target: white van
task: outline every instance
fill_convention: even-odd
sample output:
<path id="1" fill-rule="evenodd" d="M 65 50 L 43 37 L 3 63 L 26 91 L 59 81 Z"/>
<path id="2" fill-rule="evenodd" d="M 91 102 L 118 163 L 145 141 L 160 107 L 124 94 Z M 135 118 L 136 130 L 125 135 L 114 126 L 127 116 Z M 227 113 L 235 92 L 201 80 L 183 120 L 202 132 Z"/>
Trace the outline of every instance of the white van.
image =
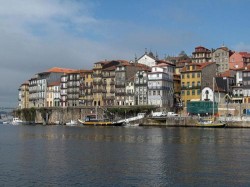
<path id="1" fill-rule="evenodd" d="M 168 112 L 167 115 L 167 116 L 171 117 L 169 116 L 177 116 L 179 115 L 173 112 Z"/>

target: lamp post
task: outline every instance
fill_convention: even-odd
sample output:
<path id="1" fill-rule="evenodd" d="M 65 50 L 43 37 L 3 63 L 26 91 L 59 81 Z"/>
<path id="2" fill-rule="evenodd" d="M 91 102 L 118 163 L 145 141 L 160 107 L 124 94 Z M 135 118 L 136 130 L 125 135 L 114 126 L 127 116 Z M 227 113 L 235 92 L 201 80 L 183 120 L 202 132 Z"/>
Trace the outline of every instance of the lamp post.
<path id="1" fill-rule="evenodd" d="M 241 108 L 241 106 L 242 100 L 238 101 L 240 102 L 240 117 L 242 120 Z M 241 97 L 241 99 L 242 99 L 242 98 Z"/>

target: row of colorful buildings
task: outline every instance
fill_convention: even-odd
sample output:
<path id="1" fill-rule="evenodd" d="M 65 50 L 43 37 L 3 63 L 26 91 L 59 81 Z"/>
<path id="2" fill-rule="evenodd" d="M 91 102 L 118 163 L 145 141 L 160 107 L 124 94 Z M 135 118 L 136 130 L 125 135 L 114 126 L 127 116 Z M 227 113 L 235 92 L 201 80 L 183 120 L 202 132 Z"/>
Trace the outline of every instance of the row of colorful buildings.
<path id="1" fill-rule="evenodd" d="M 191 56 L 182 53 L 176 57 L 167 57 L 160 59 L 151 52 L 146 51 L 141 57 L 132 61 L 120 60 L 102 61 L 94 63 L 93 69 L 89 70 L 82 70 L 68 69 L 55 67 L 43 72 L 38 73 L 20 86 L 19 91 L 19 108 L 44 107 L 69 107 L 92 106 L 120 106 L 143 105 L 151 105 L 158 106 L 167 110 L 180 109 L 186 106 L 188 101 L 213 100 L 214 97 L 217 102 L 247 102 L 250 95 L 250 53 L 244 52 L 235 52 L 230 50 L 225 46 L 215 49 L 208 49 L 201 46 L 197 46 Z"/>

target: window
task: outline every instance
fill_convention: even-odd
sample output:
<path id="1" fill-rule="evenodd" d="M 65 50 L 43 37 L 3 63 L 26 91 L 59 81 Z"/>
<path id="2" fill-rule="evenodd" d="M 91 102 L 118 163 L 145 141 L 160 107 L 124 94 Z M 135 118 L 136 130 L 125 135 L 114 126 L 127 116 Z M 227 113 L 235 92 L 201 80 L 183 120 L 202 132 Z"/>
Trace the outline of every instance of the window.
<path id="1" fill-rule="evenodd" d="M 197 73 L 197 77 L 199 78 L 200 77 L 200 73 Z"/>
<path id="2" fill-rule="evenodd" d="M 193 88 L 195 86 L 195 82 L 193 80 L 192 85 Z"/>
<path id="3" fill-rule="evenodd" d="M 200 95 L 200 90 L 197 90 L 197 95 Z"/>
<path id="4" fill-rule="evenodd" d="M 195 90 L 192 90 L 192 95 L 195 95 Z"/>
<path id="5" fill-rule="evenodd" d="M 190 91 L 188 89 L 187 94 L 188 95 L 190 95 Z"/>
<path id="6" fill-rule="evenodd" d="M 182 73 L 182 79 L 186 78 L 185 77 L 184 73 L 183 75 Z"/>
<path id="7" fill-rule="evenodd" d="M 195 78 L 195 73 L 192 73 L 192 78 Z"/>
<path id="8" fill-rule="evenodd" d="M 190 78 L 190 76 L 191 75 L 187 74 L 187 78 Z"/>

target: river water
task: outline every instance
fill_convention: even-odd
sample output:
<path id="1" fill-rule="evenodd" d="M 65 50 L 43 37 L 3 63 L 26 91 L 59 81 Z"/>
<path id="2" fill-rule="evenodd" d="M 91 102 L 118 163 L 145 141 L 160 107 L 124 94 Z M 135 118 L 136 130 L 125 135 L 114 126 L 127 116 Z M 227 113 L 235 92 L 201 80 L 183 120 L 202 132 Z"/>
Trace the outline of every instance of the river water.
<path id="1" fill-rule="evenodd" d="M 180 128 L 118 127 L 77 127 L 55 126 L 24 126 L 0 125 L 0 186 L 250 186 L 250 129 L 225 129 Z"/>

